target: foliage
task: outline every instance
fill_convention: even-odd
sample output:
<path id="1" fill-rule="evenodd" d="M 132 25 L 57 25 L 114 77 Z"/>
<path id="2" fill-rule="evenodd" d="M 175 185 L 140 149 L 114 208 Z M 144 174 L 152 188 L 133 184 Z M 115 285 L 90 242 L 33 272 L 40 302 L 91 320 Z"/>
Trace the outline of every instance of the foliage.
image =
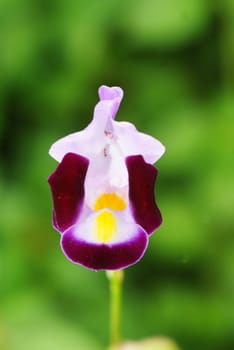
<path id="1" fill-rule="evenodd" d="M 104 272 L 91 272 L 68 262 L 58 248 L 59 235 L 51 228 L 51 202 L 47 178 L 56 165 L 47 154 L 49 146 L 59 137 L 82 128 L 91 120 L 92 109 L 97 100 L 96 90 L 102 84 L 123 86 L 126 95 L 118 115 L 119 120 L 130 120 L 142 131 L 154 135 L 167 146 L 167 154 L 158 162 L 159 176 L 156 191 L 164 222 L 158 233 L 152 236 L 149 248 L 142 262 L 126 271 L 124 298 L 123 334 L 125 339 L 135 339 L 158 335 L 173 337 L 183 349 L 230 350 L 234 348 L 233 284 L 234 266 L 233 254 L 234 242 L 233 234 L 234 224 L 233 216 L 234 198 L 233 174 L 234 80 L 233 24 L 234 10 L 232 0 L 211 2 L 207 0 L 123 1 L 62 1 L 2 0 L 0 4 L 1 28 L 0 133 L 3 151 L 0 165 L 1 213 L 0 260 L 2 271 L 0 294 L 0 348 L 4 350 L 37 349 L 101 349 L 108 343 L 108 288 Z"/>

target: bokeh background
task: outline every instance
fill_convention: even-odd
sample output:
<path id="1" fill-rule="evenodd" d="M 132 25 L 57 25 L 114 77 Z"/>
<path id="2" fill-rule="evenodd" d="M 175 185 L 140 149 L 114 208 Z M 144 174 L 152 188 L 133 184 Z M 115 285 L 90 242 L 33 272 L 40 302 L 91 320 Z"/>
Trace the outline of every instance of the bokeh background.
<path id="1" fill-rule="evenodd" d="M 0 114 L 1 118 L 0 129 L 2 151 L 0 166 L 0 268 L 0 350 L 66 350 L 102 350 L 108 345 L 108 283 L 104 272 L 93 272 L 72 264 L 63 256 L 59 246 L 59 235 L 51 228 L 51 200 L 46 177 L 56 168 L 56 162 L 48 156 L 48 149 L 56 139 L 85 127 L 91 119 L 94 105 L 97 101 L 97 88 L 102 84 L 121 86 L 126 92 L 117 119 L 131 121 L 142 131 L 160 139 L 167 147 L 166 155 L 157 163 L 159 173 L 156 189 L 158 203 L 165 222 L 152 238 L 146 254 L 140 263 L 126 270 L 124 289 L 122 332 L 124 339 L 141 339 L 145 337 L 161 335 L 174 338 L 183 350 L 234 350 L 234 162 L 234 0 L 101 0 L 97 1 L 61 0 L 0 0 Z"/>

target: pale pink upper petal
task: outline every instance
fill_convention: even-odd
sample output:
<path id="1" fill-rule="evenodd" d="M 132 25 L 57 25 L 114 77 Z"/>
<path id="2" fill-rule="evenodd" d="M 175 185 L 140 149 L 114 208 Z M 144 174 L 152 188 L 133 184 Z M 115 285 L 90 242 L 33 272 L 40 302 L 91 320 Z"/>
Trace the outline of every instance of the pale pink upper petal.
<path id="1" fill-rule="evenodd" d="M 53 143 L 49 151 L 50 156 L 56 160 L 61 162 L 64 156 L 68 153 L 75 153 L 83 156 L 89 159 L 94 152 L 100 152 L 103 147 L 104 142 L 103 137 L 100 133 L 97 132 L 97 127 L 92 121 L 84 130 L 67 135 L 69 136 L 64 137 Z"/>
<path id="2" fill-rule="evenodd" d="M 89 125 L 83 130 L 69 135 L 56 141 L 50 148 L 49 153 L 53 158 L 60 162 L 61 162 L 66 153 L 70 152 L 79 154 L 90 159 L 94 155 L 100 153 L 109 142 L 113 134 L 113 128 L 112 121 L 118 109 L 123 96 L 123 90 L 118 87 L 108 87 L 103 85 L 99 89 L 100 100 L 95 107 L 93 119 Z"/>
<path id="3" fill-rule="evenodd" d="M 163 155 L 165 148 L 158 140 L 137 130 L 133 124 L 126 122 L 117 122 L 113 120 L 119 107 L 119 105 L 123 97 L 123 90 L 118 87 L 109 87 L 104 85 L 99 88 L 99 94 L 100 100 L 95 107 L 93 119 L 89 125 L 84 130 L 69 135 L 59 140 L 52 145 L 50 149 L 49 154 L 58 161 L 61 162 L 66 153 L 74 153 L 79 154 L 89 159 L 92 159 L 100 154 L 105 154 L 105 152 L 108 148 L 115 153 L 114 156 L 118 155 L 124 159 L 126 157 L 132 155 L 142 155 L 147 163 L 154 163 Z"/>
<path id="4" fill-rule="evenodd" d="M 142 155 L 145 161 L 152 164 L 158 160 L 162 156 L 165 151 L 165 148 L 161 142 L 155 138 L 146 134 L 140 132 L 136 129 L 134 125 L 128 122 L 114 122 L 114 132 L 117 137 L 117 142 L 120 146 L 123 153 L 125 157 L 132 155 Z"/>

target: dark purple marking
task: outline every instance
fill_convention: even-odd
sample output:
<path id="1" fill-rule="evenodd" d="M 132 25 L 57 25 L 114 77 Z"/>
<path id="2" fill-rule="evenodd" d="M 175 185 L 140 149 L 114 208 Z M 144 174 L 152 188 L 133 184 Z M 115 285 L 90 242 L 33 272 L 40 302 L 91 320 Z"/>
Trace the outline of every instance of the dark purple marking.
<path id="1" fill-rule="evenodd" d="M 84 184 L 86 173 L 88 168 L 89 160 L 77 154 L 71 153 L 67 153 L 64 157 L 61 163 L 59 164 L 54 173 L 52 173 L 48 179 L 51 189 L 53 200 L 54 207 L 53 210 L 53 222 L 54 226 L 59 232 L 63 232 L 67 229 L 74 224 L 78 217 L 80 212 L 83 205 L 84 197 Z"/>
<path id="2" fill-rule="evenodd" d="M 157 172 L 158 172 L 156 168 L 150 164 L 146 163 L 141 155 L 134 156 L 130 156 L 126 158 L 126 165 L 128 170 L 129 180 L 129 197 L 133 212 L 133 215 L 137 223 L 144 228 L 144 229 L 148 234 L 152 233 L 155 229 L 159 227 L 162 222 L 161 214 L 155 202 L 154 189 L 154 185 L 156 180 Z"/>

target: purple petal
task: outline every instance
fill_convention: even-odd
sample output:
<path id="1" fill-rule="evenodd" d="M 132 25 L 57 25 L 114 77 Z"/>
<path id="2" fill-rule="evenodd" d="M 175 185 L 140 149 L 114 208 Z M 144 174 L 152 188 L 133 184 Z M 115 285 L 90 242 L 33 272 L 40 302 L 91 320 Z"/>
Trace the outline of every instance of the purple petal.
<path id="1" fill-rule="evenodd" d="M 115 244 L 100 244 L 89 242 L 82 240 L 75 235 L 75 225 L 63 233 L 61 240 L 61 246 L 64 253 L 68 259 L 75 263 L 80 264 L 88 268 L 96 270 L 102 269 L 111 270 L 121 269 L 134 264 L 141 259 L 147 247 L 148 241 L 147 234 L 138 225 L 137 231 L 134 237 L 127 241 Z"/>
<path id="2" fill-rule="evenodd" d="M 162 222 L 161 214 L 155 202 L 154 193 L 154 186 L 156 179 L 157 173 L 157 169 L 150 164 L 146 163 L 141 155 L 135 156 L 130 156 L 126 158 L 126 163 L 129 175 L 129 196 L 132 207 L 134 217 L 137 223 L 144 228 L 145 231 L 150 234 L 157 228 L 159 227 Z"/>
<path id="3" fill-rule="evenodd" d="M 48 180 L 51 187 L 52 194 L 54 207 L 53 214 L 53 223 L 56 229 L 60 232 L 64 231 L 75 223 L 80 213 L 81 209 L 83 205 L 84 197 L 84 183 L 89 161 L 85 158 L 79 155 L 71 153 L 67 153 L 64 157 L 62 161 L 58 166 L 54 173 L 51 174 Z"/>
<path id="4" fill-rule="evenodd" d="M 99 88 L 98 92 L 100 100 L 95 109 L 95 113 L 99 116 L 101 115 L 99 114 L 107 115 L 112 118 L 114 119 L 117 112 L 120 104 L 123 97 L 123 90 L 119 87 L 110 87 L 103 85 Z"/>
<path id="5" fill-rule="evenodd" d="M 123 97 L 123 90 L 119 87 L 109 87 L 105 85 L 101 85 L 98 91 L 98 92 L 100 100 L 110 100 L 117 99 L 121 101 Z"/>

